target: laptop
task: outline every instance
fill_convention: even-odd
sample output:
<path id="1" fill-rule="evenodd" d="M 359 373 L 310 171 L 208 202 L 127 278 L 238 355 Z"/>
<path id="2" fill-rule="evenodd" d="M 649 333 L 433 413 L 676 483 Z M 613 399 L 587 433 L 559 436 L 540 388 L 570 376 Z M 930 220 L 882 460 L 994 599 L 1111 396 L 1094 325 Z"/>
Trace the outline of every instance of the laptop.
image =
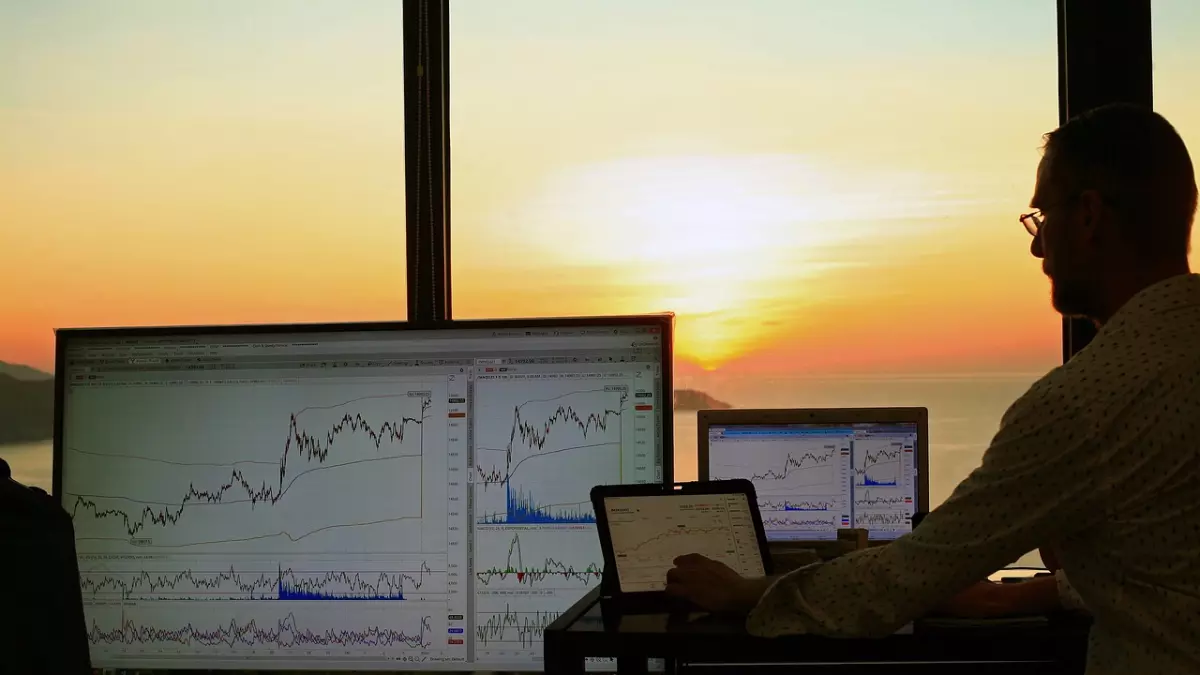
<path id="1" fill-rule="evenodd" d="M 699 480 L 746 479 L 753 483 L 767 539 L 772 545 L 836 539 L 839 528 L 866 528 L 869 541 L 878 545 L 912 531 L 914 514 L 928 511 L 928 413 L 926 407 L 877 408 L 703 410 L 698 413 Z"/>
<path id="2" fill-rule="evenodd" d="M 598 486 L 592 489 L 591 496 L 605 564 L 601 582 L 602 594 L 610 604 L 614 603 L 627 613 L 686 612 L 694 608 L 665 594 L 666 577 L 677 556 L 698 553 L 725 563 L 745 577 L 759 577 L 771 574 L 772 567 L 753 485 L 748 479 L 689 483 Z"/>

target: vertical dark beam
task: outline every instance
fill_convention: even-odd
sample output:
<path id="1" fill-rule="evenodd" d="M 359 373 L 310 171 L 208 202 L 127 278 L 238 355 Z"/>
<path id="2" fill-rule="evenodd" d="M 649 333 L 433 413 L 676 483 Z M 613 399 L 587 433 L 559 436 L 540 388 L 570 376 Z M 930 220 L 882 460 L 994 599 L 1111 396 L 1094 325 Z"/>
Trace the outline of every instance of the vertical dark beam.
<path id="1" fill-rule="evenodd" d="M 1108 103 L 1123 102 L 1152 106 L 1152 91 L 1151 0 L 1059 0 L 1060 100 L 1060 121 L 1064 121 L 1085 111 Z M 1064 319 L 1064 361 L 1085 347 L 1097 332 L 1090 320 Z"/>
<path id="2" fill-rule="evenodd" d="M 405 173 L 406 177 L 407 291 L 409 321 L 426 322 L 446 320 L 451 314 L 449 212 L 449 55 L 448 46 L 449 0 L 403 0 Z"/>

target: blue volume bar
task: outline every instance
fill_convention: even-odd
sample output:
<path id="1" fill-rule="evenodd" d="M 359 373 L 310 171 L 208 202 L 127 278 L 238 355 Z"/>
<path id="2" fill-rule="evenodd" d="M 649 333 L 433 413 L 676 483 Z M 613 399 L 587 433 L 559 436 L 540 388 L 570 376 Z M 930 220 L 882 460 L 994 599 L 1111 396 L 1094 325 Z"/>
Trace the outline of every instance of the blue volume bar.
<path id="1" fill-rule="evenodd" d="M 277 590 L 277 600 L 320 600 L 324 601 L 373 600 L 402 601 L 406 599 L 404 592 L 406 587 L 419 590 L 424 583 L 426 575 L 433 573 L 427 563 L 423 562 L 416 573 L 394 572 L 379 572 L 376 580 L 364 579 L 363 574 L 370 576 L 373 572 L 357 573 L 353 572 L 331 571 L 305 578 L 288 570 L 279 572 Z"/>
<path id="2" fill-rule="evenodd" d="M 514 496 L 510 483 L 506 488 L 506 518 L 504 522 L 511 524 L 572 524 L 595 523 L 595 515 L 579 507 L 568 510 L 562 510 L 556 514 L 550 512 L 551 507 L 545 506 L 538 506 L 530 494 L 520 491 Z"/>

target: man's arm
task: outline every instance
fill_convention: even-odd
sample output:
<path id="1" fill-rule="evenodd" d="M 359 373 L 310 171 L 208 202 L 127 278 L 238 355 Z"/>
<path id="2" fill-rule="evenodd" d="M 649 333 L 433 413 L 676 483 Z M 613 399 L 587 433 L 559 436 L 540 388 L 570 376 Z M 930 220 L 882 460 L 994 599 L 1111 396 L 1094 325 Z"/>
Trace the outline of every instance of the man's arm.
<path id="1" fill-rule="evenodd" d="M 1062 609 L 1086 611 L 1086 607 L 1078 594 L 1071 585 L 1061 568 L 1050 575 L 1036 577 L 1018 582 L 1003 583 L 981 582 L 956 595 L 948 602 L 938 608 L 939 612 L 952 616 L 968 618 L 987 618 L 1048 613 Z"/>
<path id="2" fill-rule="evenodd" d="M 1058 392 L 1062 389 L 1047 385 L 1033 389 L 1010 409 L 980 467 L 968 477 L 942 506 L 931 512 L 913 532 L 885 546 L 855 552 L 829 562 L 803 568 L 781 578 L 769 588 L 749 615 L 747 629 L 758 634 L 812 633 L 841 636 L 890 634 L 912 619 L 940 605 L 967 587 L 1040 545 L 1088 527 L 1103 513 L 1108 481 L 1096 481 L 1093 467 L 1104 458 L 1097 438 L 1098 428 Z"/>
<path id="3" fill-rule="evenodd" d="M 981 582 L 956 595 L 949 601 L 938 608 L 939 613 L 962 618 L 987 618 L 1048 613 L 1061 608 L 1057 579 L 1053 576 L 1043 576 L 1017 582 L 1005 583 Z"/>

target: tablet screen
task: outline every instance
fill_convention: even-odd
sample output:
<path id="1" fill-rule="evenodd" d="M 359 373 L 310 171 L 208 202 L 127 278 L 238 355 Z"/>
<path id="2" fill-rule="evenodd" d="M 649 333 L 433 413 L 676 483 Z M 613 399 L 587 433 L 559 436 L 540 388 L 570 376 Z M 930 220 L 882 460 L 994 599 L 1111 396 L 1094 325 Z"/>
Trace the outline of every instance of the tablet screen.
<path id="1" fill-rule="evenodd" d="M 673 560 L 680 555 L 696 553 L 724 563 L 744 576 L 759 577 L 766 573 L 747 494 L 733 494 L 669 494 L 646 496 L 607 497 L 604 502 L 620 590 L 626 593 L 665 590 L 667 573 L 674 565 Z"/>

